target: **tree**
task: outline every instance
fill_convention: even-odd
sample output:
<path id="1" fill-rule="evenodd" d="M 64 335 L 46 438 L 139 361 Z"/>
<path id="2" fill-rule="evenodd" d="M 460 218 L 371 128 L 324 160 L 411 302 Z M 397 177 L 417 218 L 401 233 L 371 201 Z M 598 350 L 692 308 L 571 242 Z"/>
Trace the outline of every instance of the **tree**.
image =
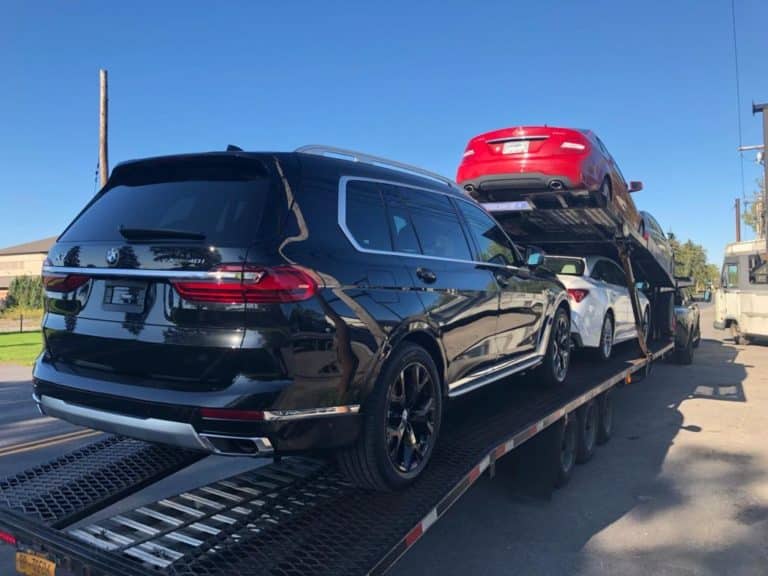
<path id="1" fill-rule="evenodd" d="M 717 267 L 707 262 L 707 257 L 706 250 L 700 245 L 693 242 L 689 239 L 684 243 L 680 243 L 671 231 L 668 235 L 669 241 L 674 255 L 675 265 L 675 275 L 679 277 L 689 277 L 694 281 L 696 289 L 700 290 L 707 286 L 716 282 L 719 276 L 719 271 Z"/>
<path id="2" fill-rule="evenodd" d="M 7 308 L 20 308 L 39 309 L 43 307 L 43 291 L 42 280 L 40 276 L 21 276 L 13 279 L 10 284 L 6 301 Z"/>
<path id="3" fill-rule="evenodd" d="M 754 192 L 751 200 L 745 203 L 745 207 L 742 215 L 742 219 L 745 225 L 751 228 L 759 238 L 764 237 L 765 233 L 765 226 L 763 223 L 764 212 L 763 203 L 765 184 L 764 180 L 760 179 L 755 181 L 758 188 Z"/>

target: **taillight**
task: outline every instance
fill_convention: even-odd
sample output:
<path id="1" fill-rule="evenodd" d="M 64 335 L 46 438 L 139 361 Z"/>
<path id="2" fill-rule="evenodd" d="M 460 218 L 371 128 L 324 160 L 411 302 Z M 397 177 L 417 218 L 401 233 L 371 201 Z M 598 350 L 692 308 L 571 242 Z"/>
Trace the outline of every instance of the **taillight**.
<path id="1" fill-rule="evenodd" d="M 310 298 L 317 292 L 317 284 L 307 273 L 295 267 L 283 266 L 270 268 L 236 265 L 222 265 L 211 271 L 210 278 L 195 280 L 172 280 L 173 285 L 184 299 L 197 302 L 236 303 L 284 303 L 302 301 Z"/>
<path id="2" fill-rule="evenodd" d="M 561 144 L 561 148 L 570 150 L 581 151 L 585 150 L 586 146 L 584 144 L 576 142 L 565 141 Z"/>
<path id="3" fill-rule="evenodd" d="M 202 418 L 207 419 L 224 420 L 245 421 L 264 420 L 264 415 L 263 411 L 244 410 L 232 409 L 206 408 L 200 408 L 200 414 Z"/>
<path id="4" fill-rule="evenodd" d="M 17 543 L 16 537 L 9 533 L 4 531 L 0 531 L 0 541 L 10 545 L 15 546 Z"/>
<path id="5" fill-rule="evenodd" d="M 471 156 L 475 154 L 475 150 L 469 147 L 468 147 L 463 154 L 464 159 L 465 158 Z"/>
<path id="6" fill-rule="evenodd" d="M 73 274 L 66 274 L 46 273 L 42 275 L 42 283 L 46 291 L 62 293 L 71 292 L 75 290 L 89 281 L 90 277 L 85 275 Z"/>
<path id="7" fill-rule="evenodd" d="M 567 291 L 569 298 L 573 300 L 577 303 L 580 303 L 589 293 L 589 291 L 585 289 L 568 289 Z"/>

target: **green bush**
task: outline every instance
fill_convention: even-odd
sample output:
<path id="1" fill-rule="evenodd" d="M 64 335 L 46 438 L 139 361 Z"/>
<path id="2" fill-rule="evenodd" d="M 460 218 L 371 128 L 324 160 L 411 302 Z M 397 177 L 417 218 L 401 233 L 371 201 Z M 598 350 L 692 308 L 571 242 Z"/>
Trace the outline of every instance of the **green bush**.
<path id="1" fill-rule="evenodd" d="M 10 284 L 8 294 L 6 300 L 6 306 L 9 308 L 39 309 L 43 307 L 43 291 L 42 280 L 40 276 L 21 276 L 13 279 Z"/>

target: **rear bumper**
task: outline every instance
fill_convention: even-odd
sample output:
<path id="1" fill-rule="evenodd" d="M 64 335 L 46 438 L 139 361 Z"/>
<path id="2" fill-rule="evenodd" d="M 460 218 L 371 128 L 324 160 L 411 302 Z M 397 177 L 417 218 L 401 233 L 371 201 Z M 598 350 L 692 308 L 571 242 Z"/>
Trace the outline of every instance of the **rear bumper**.
<path id="1" fill-rule="evenodd" d="M 261 455 L 303 452 L 337 448 L 353 443 L 359 432 L 361 418 L 359 405 L 322 406 L 296 409 L 276 409 L 251 406 L 253 393 L 237 398 L 229 391 L 230 402 L 222 404 L 221 392 L 193 393 L 182 390 L 161 390 L 137 386 L 121 385 L 57 370 L 48 363 L 38 361 L 34 373 L 35 400 L 43 413 L 79 425 L 143 440 L 214 453 L 233 455 Z M 259 420 L 240 420 L 204 418 L 200 415 L 200 407 L 213 407 L 255 410 L 264 414 Z"/>
<path id="2" fill-rule="evenodd" d="M 467 190 L 478 190 L 482 192 L 505 191 L 545 191 L 552 190 L 553 186 L 558 187 L 557 183 L 561 184 L 559 189 L 573 189 L 581 186 L 579 179 L 567 174 L 553 174 L 538 172 L 512 173 L 507 172 L 495 174 L 484 175 L 462 181 L 460 185 Z"/>

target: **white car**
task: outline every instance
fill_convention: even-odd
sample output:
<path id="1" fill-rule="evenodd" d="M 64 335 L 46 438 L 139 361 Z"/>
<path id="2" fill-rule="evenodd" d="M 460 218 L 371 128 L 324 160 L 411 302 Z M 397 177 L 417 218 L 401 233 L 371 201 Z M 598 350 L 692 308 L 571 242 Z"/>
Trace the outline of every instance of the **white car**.
<path id="1" fill-rule="evenodd" d="M 544 265 L 557 275 L 558 279 L 566 286 L 571 307 L 571 321 L 573 341 L 577 347 L 595 348 L 602 359 L 610 358 L 613 344 L 633 339 L 638 336 L 630 297 L 623 270 L 613 260 L 599 256 L 578 257 L 562 256 L 546 256 Z M 643 337 L 647 339 L 650 317 L 650 304 L 647 298 L 642 292 L 638 291 L 643 315 Z"/>

